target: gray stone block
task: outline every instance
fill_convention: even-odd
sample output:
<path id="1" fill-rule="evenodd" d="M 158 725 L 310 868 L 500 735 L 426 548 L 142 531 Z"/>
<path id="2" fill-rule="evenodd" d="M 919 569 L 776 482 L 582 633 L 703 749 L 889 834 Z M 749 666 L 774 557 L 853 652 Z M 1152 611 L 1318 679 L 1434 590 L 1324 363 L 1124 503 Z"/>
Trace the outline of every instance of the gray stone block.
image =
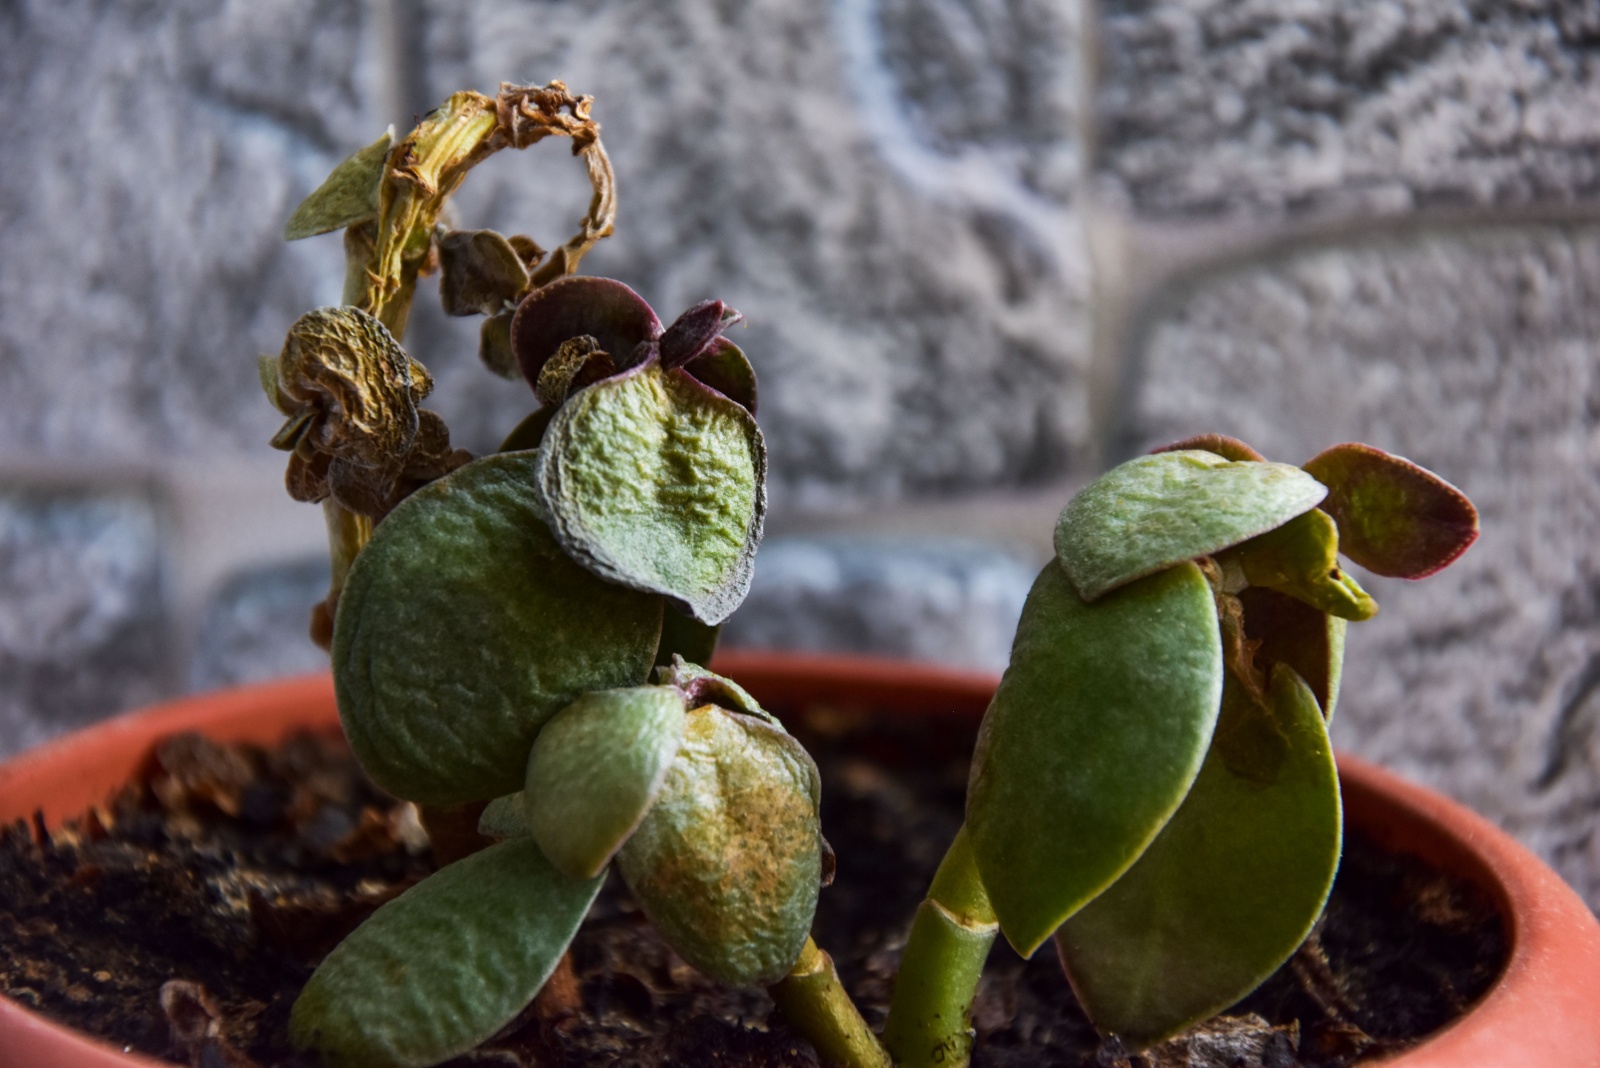
<path id="1" fill-rule="evenodd" d="M 889 656 L 936 662 L 951 667 L 1001 671 L 1005 668 L 1022 606 L 1038 568 L 1005 549 L 979 543 L 908 539 L 872 540 L 841 537 L 773 539 L 763 545 L 749 598 L 726 623 L 721 644 L 727 648 L 760 648 Z"/>
<path id="2" fill-rule="evenodd" d="M 1139 215 L 1152 218 L 1387 213 L 1420 207 L 1594 202 L 1600 195 L 1600 10 L 1591 0 L 1557 0 L 1551 3 L 1497 3 L 1486 0 L 1393 0 L 1356 4 L 1333 0 L 1246 0 L 1101 0 L 1100 72 L 1094 103 L 1100 130 L 1097 188 Z"/>
<path id="3" fill-rule="evenodd" d="M 1362 440 L 1413 458 L 1462 486 L 1482 510 L 1481 540 L 1450 569 L 1419 584 L 1373 578 L 1369 587 L 1384 608 L 1376 620 L 1351 628 L 1347 689 L 1335 731 L 1336 740 L 1457 796 L 1511 828 L 1600 906 L 1600 684 L 1600 227 L 1544 228 L 1407 233 L 1380 240 L 1312 248 L 1198 280 L 1152 313 L 1142 344 L 1143 386 L 1132 399 L 1130 433 L 1140 447 L 1209 429 L 1241 436 L 1272 457 L 1301 463 L 1334 441 Z"/>
<path id="4" fill-rule="evenodd" d="M 0 65 L 0 92 L 10 104 L 0 115 L 0 206 L 5 248 L 0 275 L 0 450 L 60 457 L 261 450 L 280 421 L 256 385 L 255 354 L 278 351 L 289 323 L 309 307 L 338 301 L 343 267 L 337 237 L 286 246 L 279 233 L 292 208 L 350 148 L 370 141 L 382 127 L 365 86 L 374 79 L 361 0 L 274 0 L 226 6 L 192 0 L 156 5 L 42 0 L 4 5 L 0 20 L 7 61 Z"/>
<path id="5" fill-rule="evenodd" d="M 313 643 L 308 632 L 311 609 L 327 595 L 330 571 L 326 556 L 254 567 L 228 579 L 206 604 L 189 672 L 190 689 L 201 691 L 326 670 L 329 666 L 328 654 Z"/>
<path id="6" fill-rule="evenodd" d="M 170 691 L 172 643 L 163 590 L 162 522 L 157 504 L 139 493 L 0 486 L 0 756 L 23 749 L 66 731 L 160 698 Z"/>
<path id="7" fill-rule="evenodd" d="M 454 5 L 433 2 L 418 53 L 426 58 L 430 100 L 464 86 L 492 92 L 500 80 L 565 80 L 574 91 L 593 94 L 620 185 L 618 232 L 585 260 L 584 270 L 627 280 L 666 316 L 713 295 L 744 311 L 749 323 L 732 334 L 761 373 L 761 414 L 771 451 L 777 508 L 847 495 L 886 497 L 1054 480 L 1079 457 L 1086 441 L 1085 400 L 1087 264 L 1073 190 L 1073 24 L 1044 3 L 838 4 L 773 0 L 733 6 L 622 0 L 587 5 L 492 0 L 463 19 Z M 589 195 L 580 170 L 560 146 L 544 144 L 517 158 L 494 159 L 462 189 L 458 223 L 528 233 L 547 246 L 570 233 Z M 411 348 L 439 377 L 438 404 L 468 447 L 488 448 L 532 405 L 525 386 L 489 381 L 475 364 L 476 324 L 428 314 L 417 324 Z"/>

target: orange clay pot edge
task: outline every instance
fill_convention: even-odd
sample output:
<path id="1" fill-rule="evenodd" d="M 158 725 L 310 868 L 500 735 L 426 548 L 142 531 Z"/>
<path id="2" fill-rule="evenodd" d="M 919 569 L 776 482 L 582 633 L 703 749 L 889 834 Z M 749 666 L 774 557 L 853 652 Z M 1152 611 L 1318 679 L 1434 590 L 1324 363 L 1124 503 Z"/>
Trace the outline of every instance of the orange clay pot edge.
<path id="1" fill-rule="evenodd" d="M 1347 821 L 1387 847 L 1417 855 L 1486 889 L 1507 914 L 1512 951 L 1505 973 L 1472 1012 L 1405 1055 L 1382 1062 L 1384 1068 L 1600 1068 L 1600 923 L 1561 878 L 1511 838 L 1465 808 L 1363 761 L 1340 755 Z M 331 681 L 324 674 L 191 698 L 128 715 L 31 751 L 0 767 L 0 819 L 10 822 L 42 811 L 48 826 L 86 810 L 148 765 L 156 741 L 172 733 L 198 727 L 215 740 L 272 742 L 303 728 L 334 730 L 336 719 Z M 729 652 L 715 664 L 761 700 L 781 704 L 817 702 L 876 709 L 885 713 L 971 721 L 981 715 L 997 679 L 993 675 L 857 657 Z M 158 1062 L 86 1038 L 0 998 L 0 1049 L 15 1068 L 157 1068 Z"/>

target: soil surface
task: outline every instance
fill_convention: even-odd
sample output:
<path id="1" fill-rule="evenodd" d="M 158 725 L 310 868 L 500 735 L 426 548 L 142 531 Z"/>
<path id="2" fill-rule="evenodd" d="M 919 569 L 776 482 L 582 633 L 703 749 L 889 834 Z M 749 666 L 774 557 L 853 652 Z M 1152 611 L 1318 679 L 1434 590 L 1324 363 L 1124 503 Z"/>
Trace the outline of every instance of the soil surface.
<path id="1" fill-rule="evenodd" d="M 270 751 L 181 736 L 164 744 L 145 779 L 65 829 L 16 824 L 0 837 L 0 992 L 114 1044 L 182 1064 L 220 1068 L 310 1065 L 287 1046 L 286 1021 L 294 997 L 322 955 L 371 911 L 434 869 L 415 810 L 385 796 L 364 780 L 339 739 L 305 736 Z M 1050 952 L 1022 962 L 999 940 L 974 1007 L 979 1068 L 1340 1068 L 1403 1048 L 1457 1016 L 1485 990 L 1505 962 L 1505 936 L 1490 902 L 1471 887 L 1350 836 L 1332 901 L 1315 937 L 1275 977 L 1235 1009 L 1160 1047 L 1131 1055 L 1091 1030 Z M 836 881 L 823 892 L 814 932 L 873 1024 L 880 1026 L 906 925 L 960 819 L 971 726 L 867 726 L 835 709 L 779 710 L 818 760 L 824 782 L 823 827 L 838 856 Z M 452 1068 L 574 1068 L 585 1065 L 673 1068 L 816 1066 L 815 1052 L 777 1017 L 764 991 L 723 989 L 700 976 L 658 940 L 618 878 L 611 878 L 574 944 L 568 961 L 525 1014 L 481 1050 L 452 1062 Z"/>

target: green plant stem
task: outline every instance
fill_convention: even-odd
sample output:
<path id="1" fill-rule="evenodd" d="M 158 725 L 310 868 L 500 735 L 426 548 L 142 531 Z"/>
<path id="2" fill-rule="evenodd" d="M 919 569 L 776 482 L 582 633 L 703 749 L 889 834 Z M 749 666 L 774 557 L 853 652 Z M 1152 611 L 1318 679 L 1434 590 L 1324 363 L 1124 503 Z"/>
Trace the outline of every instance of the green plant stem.
<path id="1" fill-rule="evenodd" d="M 891 1068 L 891 1061 L 843 987 L 831 958 L 808 936 L 800 956 L 789 975 L 768 990 L 787 1020 L 813 1043 L 823 1063 L 831 1068 Z"/>
<path id="2" fill-rule="evenodd" d="M 882 1040 L 898 1068 L 961 1068 L 969 1063 L 973 1041 L 970 1018 L 976 987 L 999 926 L 978 873 L 964 826 L 957 834 L 933 880 L 926 899 L 919 907 L 901 961 Z"/>

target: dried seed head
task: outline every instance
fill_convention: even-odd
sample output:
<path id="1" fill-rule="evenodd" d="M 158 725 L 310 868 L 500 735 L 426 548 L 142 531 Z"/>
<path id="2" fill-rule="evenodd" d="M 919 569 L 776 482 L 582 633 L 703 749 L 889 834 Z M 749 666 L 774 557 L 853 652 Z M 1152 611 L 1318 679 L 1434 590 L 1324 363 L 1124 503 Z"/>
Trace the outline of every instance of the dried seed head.
<path id="1" fill-rule="evenodd" d="M 463 462 L 449 447 L 448 431 L 436 414 L 420 412 L 416 404 L 432 390 L 432 380 L 422 365 L 411 359 L 376 318 L 353 307 L 322 308 L 302 316 L 292 327 L 278 359 L 275 396 L 289 417 L 273 444 L 292 451 L 287 478 L 289 493 L 298 500 L 319 501 L 331 497 L 354 512 L 379 518 L 416 484 Z"/>
<path id="2" fill-rule="evenodd" d="M 543 406 L 552 408 L 559 407 L 572 392 L 615 373 L 616 367 L 609 354 L 602 350 L 594 337 L 585 334 L 571 338 L 561 344 L 553 355 L 541 368 L 536 385 L 536 392 Z"/>

